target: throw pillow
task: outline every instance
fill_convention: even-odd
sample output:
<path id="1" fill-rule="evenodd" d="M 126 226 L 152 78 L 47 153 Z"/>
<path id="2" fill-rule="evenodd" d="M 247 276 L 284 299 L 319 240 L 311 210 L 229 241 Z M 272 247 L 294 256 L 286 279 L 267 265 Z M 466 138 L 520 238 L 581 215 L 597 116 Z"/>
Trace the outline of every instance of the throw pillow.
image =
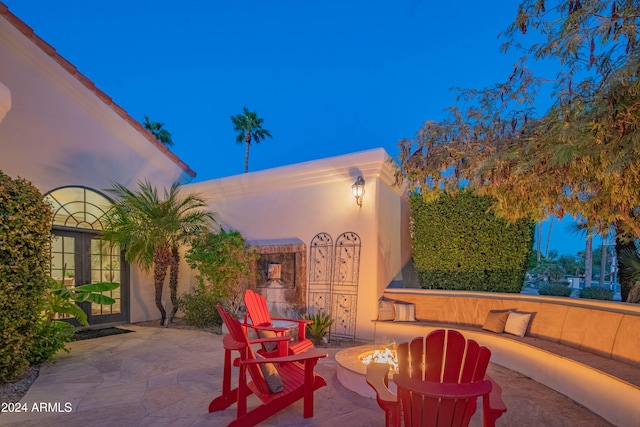
<path id="1" fill-rule="evenodd" d="M 496 333 L 500 333 L 504 332 L 505 327 L 509 314 L 509 310 L 490 310 L 482 327 L 482 329 L 490 331 Z"/>
<path id="2" fill-rule="evenodd" d="M 394 307 L 394 302 L 387 300 L 380 300 L 378 306 L 378 320 L 386 321 L 390 320 L 394 320 L 395 316 Z"/>
<path id="3" fill-rule="evenodd" d="M 277 337 L 277 335 L 274 331 L 266 330 L 258 330 L 258 334 L 260 338 L 273 338 Z M 268 343 L 263 343 L 262 345 L 265 351 L 270 352 L 275 350 L 279 347 L 277 342 L 266 342 Z"/>
<path id="4" fill-rule="evenodd" d="M 526 333 L 531 316 L 531 313 L 521 313 L 510 311 L 505 325 L 504 332 L 521 337 L 523 337 Z"/>
<path id="5" fill-rule="evenodd" d="M 416 322 L 415 315 L 415 304 L 409 303 L 399 303 L 395 302 L 394 305 L 395 316 L 394 321 Z"/>
<path id="6" fill-rule="evenodd" d="M 284 390 L 283 384 L 276 367 L 273 363 L 261 363 L 259 365 L 265 380 L 269 389 L 272 393 L 276 393 L 280 392 Z M 264 359 L 263 357 L 257 355 L 257 358 Z"/>

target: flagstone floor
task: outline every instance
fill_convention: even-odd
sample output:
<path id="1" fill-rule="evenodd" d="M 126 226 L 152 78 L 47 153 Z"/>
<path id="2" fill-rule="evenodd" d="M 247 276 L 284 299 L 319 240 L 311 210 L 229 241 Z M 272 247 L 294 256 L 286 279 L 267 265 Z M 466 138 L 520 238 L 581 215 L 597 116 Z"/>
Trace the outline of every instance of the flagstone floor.
<path id="1" fill-rule="evenodd" d="M 222 335 L 199 331 L 125 325 L 135 332 L 70 343 L 71 352 L 59 355 L 56 362 L 42 366 L 40 375 L 20 402 L 3 402 L 0 426 L 72 426 L 117 426 L 121 427 L 136 426 L 224 426 L 234 418 L 236 405 L 217 413 L 207 413 L 209 401 L 220 394 L 223 363 Z M 492 364 L 489 373 L 503 387 L 503 395 L 508 411 L 497 423 L 503 426 L 609 426 L 606 421 L 567 398 L 515 372 Z M 335 348 L 328 348 L 329 357 L 320 360 L 316 370 L 327 380 L 328 386 L 315 392 L 315 416 L 309 419 L 303 419 L 301 400 L 265 421 L 263 426 L 384 426 L 384 415 L 373 399 L 363 397 L 343 387 L 336 378 Z M 478 412 L 472 421 L 473 426 L 482 425 Z"/>

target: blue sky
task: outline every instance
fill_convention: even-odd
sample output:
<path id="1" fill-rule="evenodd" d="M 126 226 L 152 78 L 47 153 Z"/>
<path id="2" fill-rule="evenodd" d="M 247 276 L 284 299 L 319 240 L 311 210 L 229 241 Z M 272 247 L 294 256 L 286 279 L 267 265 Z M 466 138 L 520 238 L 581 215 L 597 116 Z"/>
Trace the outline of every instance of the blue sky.
<path id="1" fill-rule="evenodd" d="M 172 134 L 175 153 L 197 172 L 197 181 L 243 173 L 244 147 L 236 142 L 230 116 L 241 112 L 244 106 L 257 112 L 274 138 L 251 147 L 249 170 L 253 171 L 380 147 L 396 157 L 398 139 L 412 137 L 424 121 L 445 118 L 444 109 L 454 103 L 453 87 L 482 88 L 507 78 L 518 55 L 500 54 L 498 34 L 514 19 L 518 2 L 512 0 L 440 2 L 408 0 L 404 1 L 348 0 L 302 1 L 298 0 L 226 1 L 186 0 L 182 2 L 169 1 L 113 0 L 108 2 L 31 0 L 2 0 L 11 10 L 133 117 L 143 122 L 144 115 L 162 123 Z M 565 254 L 583 249 L 579 237 L 563 233 L 564 225 L 556 225 L 550 246 Z"/>

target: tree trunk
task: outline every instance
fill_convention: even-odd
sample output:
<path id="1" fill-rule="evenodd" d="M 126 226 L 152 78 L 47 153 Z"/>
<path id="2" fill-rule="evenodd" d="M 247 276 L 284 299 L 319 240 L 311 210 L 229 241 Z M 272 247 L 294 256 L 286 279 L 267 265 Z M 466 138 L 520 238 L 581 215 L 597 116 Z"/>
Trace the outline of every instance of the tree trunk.
<path id="1" fill-rule="evenodd" d="M 537 266 L 541 265 L 540 264 L 541 258 L 541 248 L 542 228 L 542 222 L 538 222 L 538 226 L 537 247 Z"/>
<path id="2" fill-rule="evenodd" d="M 178 273 L 180 258 L 178 247 L 174 246 L 172 249 L 172 253 L 170 267 L 170 275 L 169 280 L 171 301 L 173 306 L 168 318 L 167 323 L 172 323 L 174 317 L 178 309 L 177 287 L 178 285 Z"/>
<path id="3" fill-rule="evenodd" d="M 608 255 L 608 246 L 606 246 L 603 241 L 603 243 L 601 246 L 601 254 L 600 273 L 599 286 L 603 289 L 606 276 L 607 257 Z"/>
<path id="4" fill-rule="evenodd" d="M 251 133 L 247 132 L 245 137 L 246 145 L 245 158 L 244 173 L 248 173 L 249 161 L 249 154 L 251 139 Z"/>
<path id="5" fill-rule="evenodd" d="M 550 238 L 551 238 L 553 222 L 554 221 L 554 217 L 551 217 L 549 229 L 547 239 L 545 250 L 545 257 L 548 257 L 549 253 Z"/>
<path id="6" fill-rule="evenodd" d="M 586 238 L 585 259 L 585 282 L 584 287 L 586 288 L 591 287 L 592 275 L 592 267 L 593 263 L 592 252 L 592 237 L 589 233 Z"/>
<path id="7" fill-rule="evenodd" d="M 161 314 L 161 319 L 160 324 L 161 326 L 165 325 L 166 316 L 166 312 L 162 303 L 162 299 L 163 287 L 171 254 L 169 248 L 165 249 L 157 249 L 156 252 L 154 262 L 154 274 L 155 296 L 155 303 Z"/>
<path id="8" fill-rule="evenodd" d="M 626 264 L 624 263 L 625 259 L 622 254 L 628 251 L 635 253 L 637 249 L 634 240 L 631 236 L 625 235 L 620 226 L 616 223 L 616 228 L 615 249 L 617 261 L 617 271 L 618 281 L 620 285 L 621 299 L 623 302 L 627 301 L 630 291 L 634 285 L 633 277 L 628 270 Z"/>

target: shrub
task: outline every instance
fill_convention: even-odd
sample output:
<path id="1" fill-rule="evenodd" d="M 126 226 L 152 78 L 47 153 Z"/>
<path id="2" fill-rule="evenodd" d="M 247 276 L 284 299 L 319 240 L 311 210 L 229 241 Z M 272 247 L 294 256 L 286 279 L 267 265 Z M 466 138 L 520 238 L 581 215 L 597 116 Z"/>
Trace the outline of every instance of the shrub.
<path id="1" fill-rule="evenodd" d="M 66 348 L 65 344 L 71 341 L 75 332 L 75 327 L 69 323 L 61 321 L 43 321 L 39 325 L 32 345 L 29 354 L 29 363 L 33 365 L 45 362 L 51 360 L 59 350 L 70 351 Z"/>
<path id="2" fill-rule="evenodd" d="M 489 212 L 493 199 L 479 196 L 468 190 L 464 190 L 455 195 L 444 194 L 434 201 L 426 202 L 419 193 L 410 198 L 412 221 L 411 227 L 414 263 L 422 288 L 519 293 L 523 285 L 527 265 L 533 245 L 535 223 L 527 218 L 510 223 Z"/>
<path id="3" fill-rule="evenodd" d="M 331 326 L 334 322 L 330 315 L 327 314 L 323 311 L 318 311 L 314 316 L 308 313 L 301 318 L 313 321 L 313 323 L 306 325 L 306 333 L 309 338 L 313 341 L 316 346 L 318 346 L 322 343 L 322 339 L 326 334 Z"/>
<path id="4" fill-rule="evenodd" d="M 28 181 L 21 179 L 12 179 L 0 171 L 0 344 L 0 383 L 12 380 L 20 376 L 29 364 L 29 355 L 39 330 L 41 320 L 40 309 L 48 278 L 49 252 L 52 211 L 39 191 Z"/>
<path id="5" fill-rule="evenodd" d="M 613 296 L 614 292 L 608 289 L 596 287 L 589 287 L 581 290 L 579 294 L 579 298 L 602 300 L 613 300 Z"/>
<path id="6" fill-rule="evenodd" d="M 65 344 L 71 341 L 75 332 L 75 327 L 67 322 L 55 320 L 57 314 L 68 314 L 74 316 L 77 321 L 84 326 L 88 326 L 86 314 L 76 303 L 87 301 L 98 304 L 109 305 L 116 303 L 114 299 L 100 293 L 118 288 L 121 284 L 112 282 L 102 282 L 82 285 L 69 289 L 61 282 L 48 278 L 41 311 L 42 315 L 29 353 L 28 359 L 30 364 L 37 364 L 52 360 L 55 354 L 60 350 L 69 351 Z"/>
<path id="7" fill-rule="evenodd" d="M 539 295 L 556 296 L 561 296 L 568 297 L 572 294 L 572 289 L 568 287 L 568 283 L 556 282 L 544 284 L 539 287 Z"/>
<path id="8" fill-rule="evenodd" d="M 200 293 L 206 290 L 200 298 L 212 297 L 216 301 L 222 301 L 232 314 L 237 314 L 242 302 L 242 298 L 250 272 L 250 263 L 253 258 L 253 254 L 246 243 L 240 232 L 233 230 L 228 232 L 221 228 L 220 233 L 207 233 L 201 238 L 194 241 L 185 257 L 191 269 L 197 269 L 199 273 L 196 277 Z M 215 311 L 215 305 L 211 310 Z"/>
<path id="9" fill-rule="evenodd" d="M 202 287 L 198 287 L 193 291 L 185 293 L 178 299 L 178 305 L 184 313 L 183 319 L 187 324 L 198 327 L 210 327 L 215 325 L 219 325 L 223 322 L 216 309 L 216 305 L 220 300 L 213 293 Z"/>

